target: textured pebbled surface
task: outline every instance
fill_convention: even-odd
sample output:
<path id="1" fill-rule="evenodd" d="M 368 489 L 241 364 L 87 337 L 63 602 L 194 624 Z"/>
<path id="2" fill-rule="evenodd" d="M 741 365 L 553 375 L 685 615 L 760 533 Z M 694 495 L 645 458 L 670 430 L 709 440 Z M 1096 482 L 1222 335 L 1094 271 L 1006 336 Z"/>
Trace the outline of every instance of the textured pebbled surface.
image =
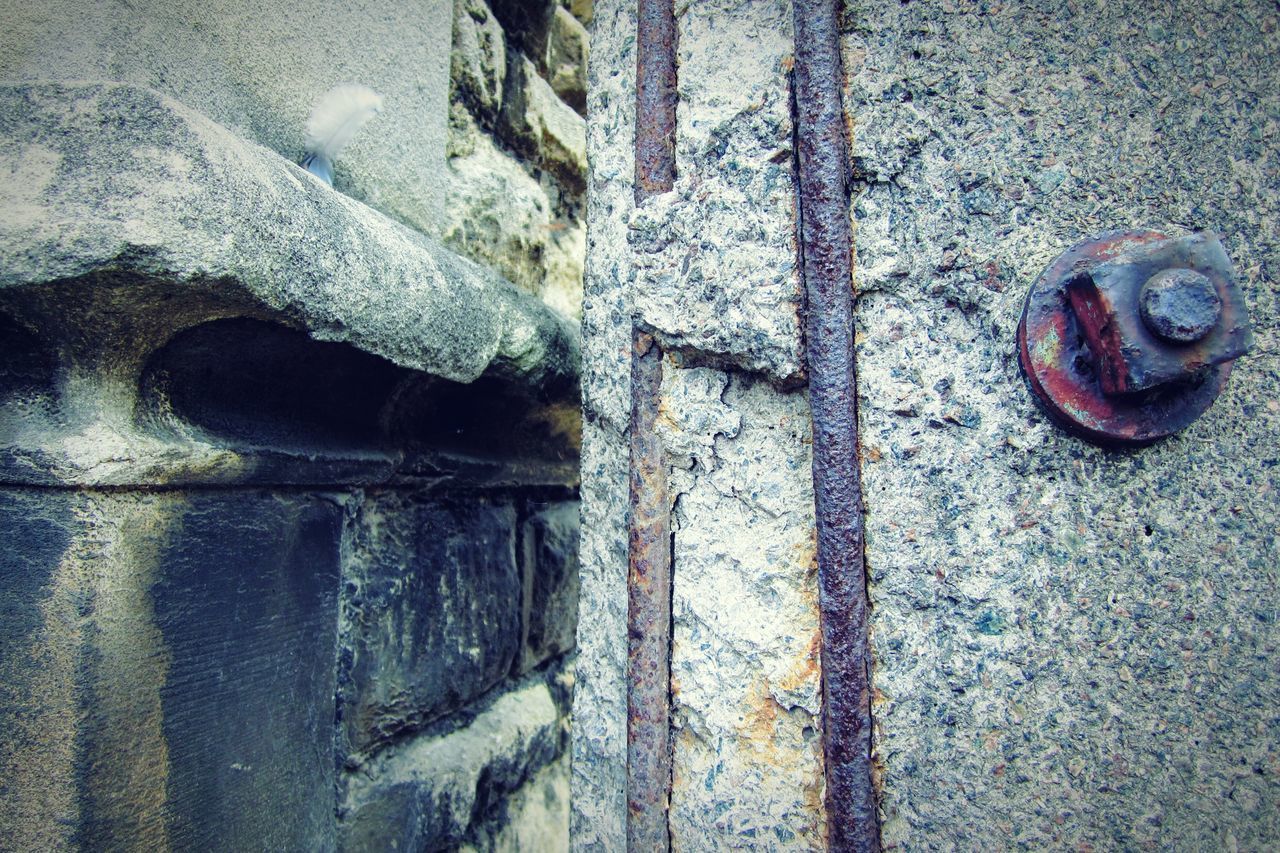
<path id="1" fill-rule="evenodd" d="M 1274 844 L 1280 822 L 1276 568 L 1280 430 L 1276 210 L 1280 208 L 1277 72 L 1280 45 L 1275 4 L 1023 3 L 855 2 L 848 11 L 844 47 L 853 115 L 861 410 L 871 579 L 877 752 L 883 767 L 884 841 L 898 849 L 1263 849 Z M 1018 373 L 1014 333 L 1028 286 L 1054 258 L 1085 235 L 1140 226 L 1218 233 L 1237 270 L 1254 322 L 1257 351 L 1237 363 L 1226 391 L 1203 418 L 1161 444 L 1128 454 L 1099 450 L 1059 431 L 1035 407 Z"/>

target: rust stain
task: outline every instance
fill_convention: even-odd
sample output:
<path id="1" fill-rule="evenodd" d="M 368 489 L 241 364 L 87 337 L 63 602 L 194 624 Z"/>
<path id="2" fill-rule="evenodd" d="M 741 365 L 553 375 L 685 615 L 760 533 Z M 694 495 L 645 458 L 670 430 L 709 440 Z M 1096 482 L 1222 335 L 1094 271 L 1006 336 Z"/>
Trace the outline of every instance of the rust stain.
<path id="1" fill-rule="evenodd" d="M 795 691 L 811 683 L 818 681 L 821 675 L 821 629 L 815 630 L 806 650 L 797 660 L 779 682 L 779 688 L 784 691 L 789 692 Z"/>
<path id="2" fill-rule="evenodd" d="M 748 690 L 742 710 L 741 720 L 735 728 L 741 750 L 752 757 L 761 766 L 783 770 L 793 770 L 799 756 L 780 745 L 780 717 L 785 718 L 785 709 L 773 698 L 769 678 L 762 676 L 752 683 Z"/>
<path id="3" fill-rule="evenodd" d="M 1247 318 L 1235 284 L 1227 284 L 1231 266 L 1217 241 L 1202 235 L 1171 240 L 1159 231 L 1109 232 L 1074 245 L 1053 262 L 1030 288 L 1017 333 L 1020 369 L 1037 403 L 1055 423 L 1084 439 L 1106 446 L 1148 444 L 1181 429 L 1208 408 L 1227 381 L 1235 355 L 1247 348 L 1250 337 Z M 1192 268 L 1191 252 L 1202 252 L 1218 276 L 1224 311 L 1213 346 L 1182 346 L 1163 353 L 1150 349 L 1150 335 L 1138 326 L 1136 298 L 1132 292 L 1118 314 L 1093 295 L 1091 276 L 1113 277 L 1127 265 L 1150 272 L 1158 260 L 1178 268 Z M 1108 393 L 1131 388 L 1123 373 L 1135 365 L 1163 383 L 1146 389 L 1139 382 L 1131 387 L 1144 393 Z M 1203 378 L 1194 382 L 1164 380 L 1203 369 Z M 1129 327 L 1122 339 L 1116 322 Z"/>
<path id="4" fill-rule="evenodd" d="M 676 173 L 675 150 L 677 90 L 676 53 L 676 30 L 673 0 L 637 0 L 637 86 L 635 145 L 635 196 L 637 202 L 653 195 L 671 190 Z"/>

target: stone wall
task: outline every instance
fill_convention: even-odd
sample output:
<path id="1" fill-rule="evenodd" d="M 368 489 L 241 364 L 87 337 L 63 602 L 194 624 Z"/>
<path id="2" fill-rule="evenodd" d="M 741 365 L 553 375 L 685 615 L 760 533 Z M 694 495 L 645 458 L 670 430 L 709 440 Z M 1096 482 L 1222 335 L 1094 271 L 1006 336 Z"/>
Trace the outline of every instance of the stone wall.
<path id="1" fill-rule="evenodd" d="M 14 7 L 0 47 L 0 73 L 19 82 L 0 88 L 0 161 L 12 179 L 0 185 L 0 522 L 8 547 L 0 559 L 0 847 L 20 849 L 562 849 L 567 846 L 569 668 L 577 611 L 578 329 L 573 321 L 581 270 L 582 119 L 572 108 L 586 55 L 581 24 L 547 5 L 547 25 L 488 13 L 489 29 L 513 34 L 501 67 L 538 64 L 503 87 L 520 94 L 461 132 L 448 118 L 469 103 L 456 66 L 451 93 L 449 5 L 246 8 L 222 2 L 183 14 L 157 3 L 122 17 L 105 7 L 53 3 L 39 13 Z M 331 189 L 295 166 L 310 103 L 333 83 L 370 84 L 387 104 L 340 160 Z M 457 154 L 462 144 L 485 150 L 483 163 Z"/>
<path id="2" fill-rule="evenodd" d="M 443 233 L 445 242 L 466 256 L 495 269 L 514 283 L 571 317 L 581 317 L 582 270 L 585 247 L 584 198 L 587 171 L 584 116 L 588 37 L 584 24 L 591 20 L 591 4 L 577 4 L 576 14 L 553 2 L 495 2 L 492 9 L 482 0 L 455 0 L 448 145 L 447 200 Z"/>

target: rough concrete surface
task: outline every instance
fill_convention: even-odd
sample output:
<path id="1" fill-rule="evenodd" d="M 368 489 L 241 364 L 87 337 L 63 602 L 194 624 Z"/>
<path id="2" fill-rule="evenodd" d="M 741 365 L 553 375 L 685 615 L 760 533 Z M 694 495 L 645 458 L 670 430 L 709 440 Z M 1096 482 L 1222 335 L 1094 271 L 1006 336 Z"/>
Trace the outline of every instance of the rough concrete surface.
<path id="1" fill-rule="evenodd" d="M 638 318 L 667 348 L 685 351 L 715 364 L 764 373 L 776 381 L 796 381 L 803 373 L 799 325 L 800 285 L 797 267 L 791 119 L 786 61 L 792 49 L 790 3 L 783 0 L 718 0 L 682 7 L 678 19 L 677 181 L 673 191 L 646 201 L 631 217 L 628 236 L 637 267 L 633 297 Z"/>
<path id="2" fill-rule="evenodd" d="M 0 157 L 10 174 L 0 215 L 0 287 L 13 288 L 78 277 L 107 270 L 201 285 L 216 282 L 226 296 L 246 298 L 305 326 L 314 338 L 348 342 L 402 365 L 459 381 L 472 381 L 489 367 L 534 381 L 576 372 L 577 332 L 564 319 L 486 270 L 329 187 L 266 150 L 243 141 L 198 114 L 150 90 L 115 84 L 37 84 L 3 88 Z"/>
<path id="3" fill-rule="evenodd" d="M 384 109 L 355 139 L 339 160 L 334 180 L 337 189 L 414 228 L 439 235 L 445 189 L 444 174 L 451 25 L 450 0 L 423 0 L 391 5 L 376 1 L 291 0 L 287 3 L 234 0 L 194 3 L 141 0 L 122 5 L 102 0 L 45 0 L 37 4 L 6 0 L 0 4 L 5 30 L 0 39 L 0 80 L 111 80 L 156 89 L 239 134 L 295 162 L 302 158 L 303 128 L 316 100 L 339 83 L 364 83 L 384 97 Z"/>
<path id="4" fill-rule="evenodd" d="M 1277 11 L 1273 3 L 937 3 L 852 3 L 844 46 L 853 127 L 861 421 L 873 621 L 876 751 L 882 767 L 885 846 L 903 850 L 1074 849 L 1264 850 L 1280 839 L 1280 680 L 1277 676 L 1277 513 L 1280 365 L 1277 360 L 1280 182 Z M 1094 232 L 1140 226 L 1218 232 L 1238 271 L 1255 323 L 1257 351 L 1239 362 L 1224 396 L 1186 432 L 1148 449 L 1108 453 L 1060 433 L 1036 408 L 1018 373 L 1014 334 L 1028 286 L 1063 249 Z"/>
<path id="5" fill-rule="evenodd" d="M 726 845 L 818 849 L 823 844 L 822 763 L 818 721 L 817 623 L 807 406 L 803 393 L 778 390 L 802 378 L 787 58 L 791 49 L 789 3 L 720 2 L 679 7 L 679 91 L 676 187 L 635 206 L 632 200 L 635 20 L 629 3 L 599 3 L 594 10 L 588 110 L 588 148 L 593 168 L 589 194 L 588 269 L 584 318 L 583 595 L 580 622 L 574 758 L 574 845 L 580 849 L 620 849 L 624 838 L 627 450 L 630 329 L 632 316 L 667 348 L 658 427 L 671 462 L 674 522 L 673 722 L 676 728 L 671 823 L 673 845 L 680 850 Z"/>
<path id="6" fill-rule="evenodd" d="M 822 849 L 824 828 L 819 676 L 820 633 L 818 624 L 809 413 L 804 392 L 780 393 L 763 381 L 697 368 L 664 370 L 662 405 L 668 417 L 659 430 L 673 455 L 672 491 L 675 496 L 672 678 L 674 753 L 671 829 L 674 850 L 706 850 L 707 839 L 752 849 Z"/>
<path id="7" fill-rule="evenodd" d="M 628 417 L 631 328 L 626 288 L 633 272 L 627 254 L 625 222 L 632 205 L 635 69 L 633 4 L 609 1 L 595 5 L 587 106 L 588 148 L 590 160 L 587 218 L 594 223 L 588 235 L 583 311 L 583 407 L 581 589 L 573 716 L 571 841 L 575 850 L 610 851 L 625 849 L 626 791 L 627 530 L 628 446 L 624 433 Z"/>

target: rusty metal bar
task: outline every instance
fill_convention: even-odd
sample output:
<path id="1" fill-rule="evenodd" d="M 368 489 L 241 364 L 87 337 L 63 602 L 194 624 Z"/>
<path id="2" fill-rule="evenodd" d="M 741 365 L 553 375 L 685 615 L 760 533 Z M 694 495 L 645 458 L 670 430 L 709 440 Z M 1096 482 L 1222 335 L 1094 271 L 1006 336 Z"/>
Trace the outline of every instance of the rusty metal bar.
<path id="1" fill-rule="evenodd" d="M 637 99 L 635 130 L 635 168 L 634 189 L 637 203 L 652 195 L 672 190 L 676 173 L 675 150 L 677 88 L 676 65 L 676 29 L 674 13 L 674 0 L 637 0 Z"/>
<path id="2" fill-rule="evenodd" d="M 670 683 L 672 570 L 669 477 L 666 453 L 655 430 L 662 375 L 662 351 L 650 335 L 634 328 L 631 362 L 631 383 L 628 588 L 628 686 L 627 845 L 629 851 L 668 851 L 670 847 L 669 809 L 672 773 L 672 752 L 670 732 Z M 635 124 L 635 201 L 671 190 L 675 179 L 676 73 L 674 0 L 637 0 L 637 94 Z"/>
<path id="3" fill-rule="evenodd" d="M 863 536 L 863 512 L 857 440 L 856 366 L 853 336 L 852 239 L 849 221 L 848 152 L 841 94 L 843 76 L 838 41 L 838 0 L 796 0 L 794 7 L 795 36 L 794 95 L 798 163 L 801 259 L 807 298 L 806 320 L 809 395 L 813 424 L 813 472 L 817 518 L 819 598 L 823 642 L 821 654 L 828 846 L 832 851 L 879 851 L 880 843 L 871 758 L 870 669 L 867 622 L 868 608 Z"/>
<path id="4" fill-rule="evenodd" d="M 628 849 L 637 852 L 669 849 L 669 805 L 672 760 L 669 717 L 670 713 L 671 560 L 670 500 L 666 453 L 655 430 L 662 373 L 662 352 L 647 334 L 636 334 L 632 355 L 632 410 L 630 436 L 630 482 L 628 642 Z"/>

